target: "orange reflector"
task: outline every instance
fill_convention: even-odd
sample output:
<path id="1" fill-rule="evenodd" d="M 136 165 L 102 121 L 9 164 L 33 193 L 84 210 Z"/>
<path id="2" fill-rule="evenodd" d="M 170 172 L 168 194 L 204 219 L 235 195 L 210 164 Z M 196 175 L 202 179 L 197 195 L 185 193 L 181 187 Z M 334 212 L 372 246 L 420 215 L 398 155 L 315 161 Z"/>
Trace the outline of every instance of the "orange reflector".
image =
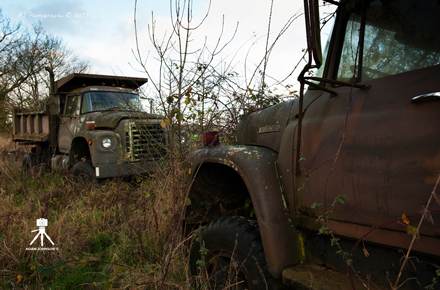
<path id="1" fill-rule="evenodd" d="M 90 146 L 92 144 L 92 140 L 89 140 L 88 143 Z"/>
<path id="2" fill-rule="evenodd" d="M 219 144 L 219 132 L 217 131 L 206 131 L 208 132 L 204 132 L 203 135 L 204 145 L 207 146 L 211 145 L 215 146 Z"/>

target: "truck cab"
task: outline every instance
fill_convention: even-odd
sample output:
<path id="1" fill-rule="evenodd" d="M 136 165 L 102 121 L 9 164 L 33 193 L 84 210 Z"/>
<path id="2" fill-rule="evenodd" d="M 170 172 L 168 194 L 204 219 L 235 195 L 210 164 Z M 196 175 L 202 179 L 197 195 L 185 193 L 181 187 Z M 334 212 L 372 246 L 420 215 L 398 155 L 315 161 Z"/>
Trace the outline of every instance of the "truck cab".
<path id="1" fill-rule="evenodd" d="M 338 276 L 356 269 L 362 282 L 352 282 L 363 286 L 367 280 L 385 289 L 396 287 L 393 281 L 404 281 L 400 289 L 422 289 L 432 281 L 440 264 L 440 204 L 435 202 L 433 191 L 439 182 L 440 158 L 439 126 L 440 122 L 440 6 L 438 1 L 327 1 L 334 5 L 336 20 L 323 56 L 320 47 L 319 22 L 317 1 L 305 1 L 309 61 L 298 77 L 301 83 L 300 98 L 249 114 L 237 126 L 238 145 L 211 147 L 194 153 L 188 163 L 191 200 L 196 200 L 187 209 L 187 223 L 206 225 L 201 231 L 208 254 L 205 261 L 216 261 L 207 265 L 208 273 L 217 273 L 218 261 L 238 263 L 243 266 L 241 281 L 250 289 L 271 289 L 280 283 L 304 289 L 316 283 L 316 289 L 353 289 L 347 275 Z M 400 249 L 405 254 L 410 251 L 420 261 L 416 266 L 417 275 L 402 267 Z M 265 275 L 257 274 L 244 257 L 257 254 L 251 247 L 264 251 L 265 259 L 257 259 Z M 191 270 L 195 275 L 198 268 L 192 265 L 202 256 L 195 250 L 201 245 L 196 242 L 192 248 Z M 306 73 L 313 68 L 319 68 L 317 76 L 307 78 Z M 342 277 L 346 282 L 328 281 L 327 276 Z M 252 238 L 245 236 L 255 227 L 259 229 Z M 224 277 L 213 274 L 213 280 L 224 281 Z M 220 242 L 218 237 L 231 235 Z"/>

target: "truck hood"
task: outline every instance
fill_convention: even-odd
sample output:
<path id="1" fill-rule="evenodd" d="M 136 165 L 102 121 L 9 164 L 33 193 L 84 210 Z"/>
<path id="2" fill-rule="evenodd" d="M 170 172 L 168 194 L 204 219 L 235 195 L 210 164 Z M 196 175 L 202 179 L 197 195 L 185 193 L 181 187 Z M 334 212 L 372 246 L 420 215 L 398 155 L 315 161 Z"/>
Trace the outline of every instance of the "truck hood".
<path id="1" fill-rule="evenodd" d="M 163 119 L 164 117 L 159 115 L 146 113 L 146 112 L 121 111 L 115 112 L 117 111 L 108 111 L 106 112 L 102 112 L 95 120 L 95 128 L 115 128 L 121 120 L 126 119 Z"/>
<path id="2" fill-rule="evenodd" d="M 266 147 L 278 152 L 279 150 L 282 135 L 290 115 L 292 106 L 296 100 L 281 103 L 260 111 L 255 112 L 245 117 L 237 126 L 237 140 L 239 145 L 254 145 Z"/>
<path id="3" fill-rule="evenodd" d="M 291 120 L 296 120 L 299 112 L 299 99 L 294 99 L 289 101 L 281 103 L 260 111 L 255 112 L 245 117 L 237 126 L 237 140 L 239 145 L 253 145 L 266 147 L 278 152 L 281 144 L 283 133 L 290 119 Z M 304 94 L 303 114 L 313 102 L 323 94 L 323 90 L 309 90 Z"/>

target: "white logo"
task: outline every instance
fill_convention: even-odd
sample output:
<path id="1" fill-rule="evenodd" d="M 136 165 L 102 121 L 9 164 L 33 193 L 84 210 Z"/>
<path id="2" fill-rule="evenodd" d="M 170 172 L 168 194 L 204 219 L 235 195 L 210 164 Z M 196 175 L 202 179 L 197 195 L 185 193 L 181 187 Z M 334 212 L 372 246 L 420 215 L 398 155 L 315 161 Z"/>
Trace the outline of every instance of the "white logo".
<path id="1" fill-rule="evenodd" d="M 44 243 L 43 244 L 44 236 L 54 245 L 54 244 L 50 237 L 46 234 L 45 229 L 48 225 L 48 220 L 43 218 L 41 218 L 36 220 L 36 225 L 40 228 L 37 230 L 33 230 L 32 232 L 37 232 L 38 230 L 38 233 L 35 237 L 30 244 L 31 246 L 40 235 L 41 244 L 41 247 L 43 247 Z M 58 248 L 28 248 L 25 250 L 58 250 Z"/>

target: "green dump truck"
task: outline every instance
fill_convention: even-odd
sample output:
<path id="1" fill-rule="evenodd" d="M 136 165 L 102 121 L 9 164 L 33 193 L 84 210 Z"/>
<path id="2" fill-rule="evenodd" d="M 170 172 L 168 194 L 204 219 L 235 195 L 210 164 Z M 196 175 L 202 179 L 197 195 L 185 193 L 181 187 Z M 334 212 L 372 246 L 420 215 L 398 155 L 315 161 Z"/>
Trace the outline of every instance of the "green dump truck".
<path id="1" fill-rule="evenodd" d="M 48 69 L 51 77 L 50 100 L 41 111 L 31 111 L 15 108 L 13 112 L 13 141 L 32 146 L 31 152 L 23 156 L 22 165 L 27 172 L 32 173 L 36 168 L 41 166 L 56 170 L 60 169 L 71 170 L 74 175 L 93 182 L 108 178 L 149 173 L 155 170 L 159 161 L 167 152 L 165 135 L 160 123 L 163 118 L 158 115 L 146 113 L 141 110 L 141 104 L 138 92 L 139 87 L 146 83 L 148 79 L 140 78 L 84 74 L 72 74 L 55 82 L 53 72 Z"/>

